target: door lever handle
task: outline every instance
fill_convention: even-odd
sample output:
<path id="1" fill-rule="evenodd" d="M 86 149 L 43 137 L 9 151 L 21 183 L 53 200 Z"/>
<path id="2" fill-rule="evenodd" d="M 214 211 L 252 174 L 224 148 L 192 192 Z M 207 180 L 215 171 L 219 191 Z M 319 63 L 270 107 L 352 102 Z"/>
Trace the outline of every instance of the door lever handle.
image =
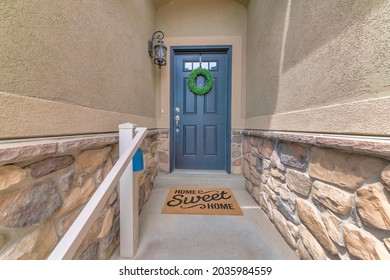
<path id="1" fill-rule="evenodd" d="M 176 127 L 178 128 L 179 126 L 180 116 L 178 115 L 176 115 L 175 119 L 176 123 Z"/>

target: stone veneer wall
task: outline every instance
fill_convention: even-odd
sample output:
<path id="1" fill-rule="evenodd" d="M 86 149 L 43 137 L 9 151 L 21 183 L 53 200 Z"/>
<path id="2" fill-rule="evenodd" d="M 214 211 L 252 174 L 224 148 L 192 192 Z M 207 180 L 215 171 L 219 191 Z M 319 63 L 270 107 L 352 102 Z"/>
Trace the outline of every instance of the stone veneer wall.
<path id="1" fill-rule="evenodd" d="M 290 246 L 301 259 L 390 259 L 390 145 L 388 140 L 361 140 L 357 137 L 344 139 L 340 137 L 313 136 L 301 134 L 252 131 L 244 131 L 243 151 L 244 155 L 243 173 L 246 179 L 246 187 Z"/>
<path id="2" fill-rule="evenodd" d="M 243 139 L 243 135 L 241 130 L 233 130 L 232 132 L 231 147 L 231 173 L 234 175 L 241 175 L 242 173 L 243 158 L 242 147 Z"/>
<path id="3" fill-rule="evenodd" d="M 235 175 L 242 175 L 242 165 L 243 161 L 242 148 L 243 135 L 241 130 L 233 130 L 231 137 L 231 173 Z M 169 146 L 169 136 L 168 129 L 159 129 L 158 146 L 158 156 L 157 158 L 159 171 L 168 174 L 170 170 L 169 165 L 170 165 Z"/>
<path id="4" fill-rule="evenodd" d="M 119 157 L 117 134 L 52 140 L 6 143 L 0 145 L 0 259 L 46 259 L 81 211 L 89 199 L 111 169 Z M 99 217 L 95 222 L 75 255 L 74 259 L 107 259 L 119 243 L 119 209 L 118 192 L 113 191 Z M 141 146 L 144 153 L 145 170 L 138 173 L 139 187 L 139 204 L 140 210 L 150 196 L 154 178 L 158 173 L 156 157 L 158 132 L 149 132 Z"/>

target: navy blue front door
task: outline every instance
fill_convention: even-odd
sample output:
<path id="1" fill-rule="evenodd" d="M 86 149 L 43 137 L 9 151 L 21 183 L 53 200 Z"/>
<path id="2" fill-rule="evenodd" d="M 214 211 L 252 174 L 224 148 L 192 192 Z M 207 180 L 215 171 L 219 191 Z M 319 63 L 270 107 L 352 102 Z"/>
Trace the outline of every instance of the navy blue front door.
<path id="1" fill-rule="evenodd" d="M 175 54 L 173 61 L 174 64 L 173 77 L 174 94 L 172 119 L 174 143 L 174 165 L 175 169 L 193 169 L 216 170 L 226 170 L 227 164 L 230 157 L 227 147 L 227 137 L 229 124 L 228 111 L 227 56 L 226 52 L 213 52 L 181 53 L 180 52 Z M 203 96 L 192 93 L 188 87 L 188 77 L 192 70 L 201 67 L 210 71 L 213 79 L 213 86 L 210 92 Z M 198 76 L 196 83 L 199 88 L 202 88 L 206 82 L 204 76 Z"/>

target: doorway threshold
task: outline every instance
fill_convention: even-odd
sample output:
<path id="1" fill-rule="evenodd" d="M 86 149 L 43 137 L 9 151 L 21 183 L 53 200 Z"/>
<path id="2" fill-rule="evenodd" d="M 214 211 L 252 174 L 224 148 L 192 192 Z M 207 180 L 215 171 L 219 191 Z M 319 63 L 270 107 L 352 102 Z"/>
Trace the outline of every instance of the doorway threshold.
<path id="1" fill-rule="evenodd" d="M 206 175 L 224 175 L 228 173 L 224 170 L 207 170 L 189 169 L 177 169 L 173 171 L 172 174 L 181 174 Z"/>

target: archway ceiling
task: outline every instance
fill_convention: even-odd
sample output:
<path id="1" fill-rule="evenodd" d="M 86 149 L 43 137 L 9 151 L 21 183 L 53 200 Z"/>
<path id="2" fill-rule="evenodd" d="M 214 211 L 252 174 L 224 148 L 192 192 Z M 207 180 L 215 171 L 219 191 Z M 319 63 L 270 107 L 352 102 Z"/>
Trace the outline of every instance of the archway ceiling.
<path id="1" fill-rule="evenodd" d="M 179 0 L 153 0 L 156 9 L 160 8 L 160 7 L 165 5 L 173 1 L 181 1 Z M 250 0 L 233 0 L 235 1 L 246 7 L 248 6 Z"/>

